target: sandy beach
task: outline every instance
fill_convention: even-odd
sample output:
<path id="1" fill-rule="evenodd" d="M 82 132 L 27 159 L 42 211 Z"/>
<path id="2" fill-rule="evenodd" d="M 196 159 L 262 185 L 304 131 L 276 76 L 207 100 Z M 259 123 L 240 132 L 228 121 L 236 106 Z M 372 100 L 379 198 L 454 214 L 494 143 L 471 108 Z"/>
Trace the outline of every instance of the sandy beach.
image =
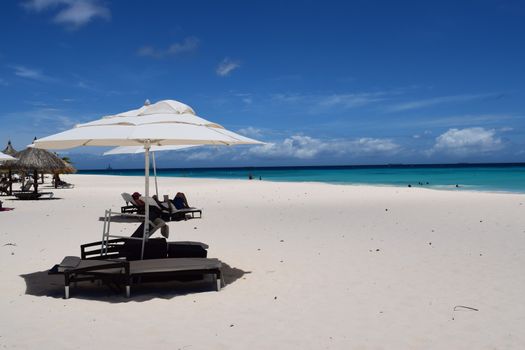
<path id="1" fill-rule="evenodd" d="M 94 348 L 141 349 L 148 348 L 193 349 L 519 349 L 525 347 L 525 306 L 523 302 L 525 254 L 525 195 L 444 191 L 415 188 L 345 186 L 316 183 L 281 183 L 265 181 L 159 178 L 160 194 L 186 193 L 192 205 L 203 208 L 203 219 L 170 223 L 170 240 L 193 240 L 210 244 L 208 257 L 216 257 L 239 272 L 220 293 L 201 285 L 188 289 L 186 285 L 136 288 L 130 300 L 106 287 L 92 288 L 79 284 L 68 300 L 63 299 L 63 279 L 47 275 L 46 271 L 67 255 L 79 255 L 79 244 L 101 240 L 103 209 L 119 210 L 123 203 L 120 192 L 143 191 L 143 177 L 68 175 L 63 179 L 76 184 L 76 188 L 53 190 L 59 199 L 23 202 L 2 197 L 5 206 L 15 210 L 0 213 L 0 347 L 10 349 L 90 349 Z M 129 235 L 138 224 L 114 224 L 113 231 Z"/>

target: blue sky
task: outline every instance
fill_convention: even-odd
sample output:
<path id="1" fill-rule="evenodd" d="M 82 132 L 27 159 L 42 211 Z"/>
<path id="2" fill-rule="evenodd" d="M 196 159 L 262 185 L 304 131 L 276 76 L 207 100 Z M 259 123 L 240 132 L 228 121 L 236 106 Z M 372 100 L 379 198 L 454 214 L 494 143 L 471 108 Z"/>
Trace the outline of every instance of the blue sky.
<path id="1" fill-rule="evenodd" d="M 158 153 L 158 163 L 163 167 L 364 164 L 399 163 L 525 162 L 525 3 L 521 1 L 202 1 L 182 2 L 166 1 L 28 0 L 2 2 L 0 28 L 0 144 L 11 140 L 19 150 L 37 137 L 42 137 L 106 115 L 140 107 L 145 100 L 175 99 L 191 105 L 200 116 L 223 125 L 227 128 L 269 143 L 263 147 L 205 147 L 187 151 Z M 79 168 L 130 167 L 142 167 L 142 156 L 101 157 L 104 148 L 86 148 L 60 152 L 71 156 Z"/>

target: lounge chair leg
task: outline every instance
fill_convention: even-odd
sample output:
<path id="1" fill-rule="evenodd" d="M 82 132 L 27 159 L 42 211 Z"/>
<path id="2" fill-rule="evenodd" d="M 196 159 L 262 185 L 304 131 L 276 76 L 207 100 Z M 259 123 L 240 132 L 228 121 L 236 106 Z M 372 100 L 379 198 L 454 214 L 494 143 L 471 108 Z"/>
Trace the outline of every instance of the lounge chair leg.
<path id="1" fill-rule="evenodd" d="M 213 276 L 215 276 L 216 286 L 216 290 L 218 293 L 221 289 L 221 287 L 222 285 L 220 276 L 216 275 Z"/>
<path id="2" fill-rule="evenodd" d="M 129 298 L 130 298 L 130 285 L 126 285 L 126 297 Z"/>
<path id="3" fill-rule="evenodd" d="M 66 285 L 65 288 L 65 299 L 69 299 L 69 285 Z"/>

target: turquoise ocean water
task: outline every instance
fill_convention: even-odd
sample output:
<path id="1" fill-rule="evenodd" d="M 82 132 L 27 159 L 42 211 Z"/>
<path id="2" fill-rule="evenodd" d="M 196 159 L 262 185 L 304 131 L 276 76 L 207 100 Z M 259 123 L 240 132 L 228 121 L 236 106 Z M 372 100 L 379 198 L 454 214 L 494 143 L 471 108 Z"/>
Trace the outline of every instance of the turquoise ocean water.
<path id="1" fill-rule="evenodd" d="M 439 189 L 487 191 L 525 193 L 525 164 L 480 164 L 446 165 L 396 165 L 374 166 L 334 166 L 312 167 L 264 167 L 242 168 L 205 168 L 183 169 L 157 169 L 158 177 L 184 177 L 230 179 L 248 179 L 250 173 L 255 180 L 281 181 L 294 182 L 321 182 L 337 184 L 365 184 L 399 186 L 425 187 Z M 131 176 L 143 176 L 144 169 L 112 169 L 110 170 L 80 170 L 79 174 L 97 174 Z"/>

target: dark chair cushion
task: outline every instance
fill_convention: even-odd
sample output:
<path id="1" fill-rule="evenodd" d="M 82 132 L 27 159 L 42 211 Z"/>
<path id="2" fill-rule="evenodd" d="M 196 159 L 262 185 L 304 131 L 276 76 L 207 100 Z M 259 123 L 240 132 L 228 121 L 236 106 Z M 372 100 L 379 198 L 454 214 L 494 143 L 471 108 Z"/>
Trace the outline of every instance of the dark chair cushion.
<path id="1" fill-rule="evenodd" d="M 147 241 L 145 245 L 144 252 L 144 259 L 159 259 L 167 257 L 168 245 L 164 238 L 152 238 Z M 141 257 L 142 241 L 138 240 L 127 240 L 124 244 L 121 253 L 128 261 L 139 260 Z"/>
<path id="2" fill-rule="evenodd" d="M 169 242 L 168 245 L 168 258 L 207 258 L 207 251 L 202 244 L 194 244 L 182 242 Z"/>

